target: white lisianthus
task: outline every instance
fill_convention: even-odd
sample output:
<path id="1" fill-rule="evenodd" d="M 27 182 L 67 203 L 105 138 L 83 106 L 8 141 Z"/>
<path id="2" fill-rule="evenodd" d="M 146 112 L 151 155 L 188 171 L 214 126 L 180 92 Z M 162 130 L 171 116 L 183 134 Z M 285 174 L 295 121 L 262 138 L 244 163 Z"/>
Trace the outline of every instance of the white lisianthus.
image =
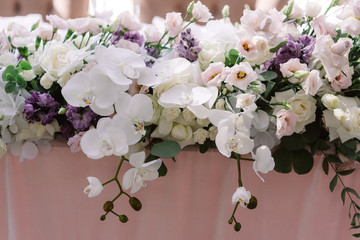
<path id="1" fill-rule="evenodd" d="M 200 128 L 193 133 L 194 135 L 194 141 L 200 144 L 204 144 L 204 143 L 208 137 L 209 136 L 209 132 L 206 130 L 202 128 Z"/>
<path id="2" fill-rule="evenodd" d="M 176 107 L 174 108 L 164 108 L 162 112 L 162 116 L 164 116 L 165 117 L 168 122 L 169 120 L 169 122 L 174 120 L 179 117 L 179 116 L 181 112 L 180 108 L 176 108 Z"/>
<path id="3" fill-rule="evenodd" d="M 267 173 L 272 170 L 274 169 L 275 163 L 273 157 L 271 156 L 271 152 L 268 146 L 261 146 L 257 148 L 255 156 L 255 160 L 253 163 L 253 168 L 255 172 L 258 172 Z"/>
<path id="4" fill-rule="evenodd" d="M 89 198 L 92 198 L 98 196 L 103 190 L 104 189 L 102 184 L 98 178 L 94 177 L 87 177 L 87 181 L 88 180 L 90 184 L 84 189 L 84 193 L 88 195 Z"/>
<path id="5" fill-rule="evenodd" d="M 244 187 L 238 187 L 232 197 L 232 204 L 235 204 L 239 202 L 242 207 L 246 208 L 247 204 L 249 204 L 251 198 L 251 194 L 249 190 L 248 192 Z"/>
<path id="6" fill-rule="evenodd" d="M 129 155 L 129 162 L 134 168 L 129 169 L 123 176 L 122 186 L 126 190 L 131 188 L 130 194 L 133 194 L 140 190 L 140 188 L 146 186 L 145 181 L 150 181 L 154 180 L 159 177 L 158 170 L 162 164 L 162 160 L 158 159 L 145 163 L 145 152 L 140 152 Z"/>
<path id="7" fill-rule="evenodd" d="M 0 138 L 0 159 L 5 155 L 7 151 L 7 147 L 5 142 L 4 142 L 2 138 Z"/>
<path id="8" fill-rule="evenodd" d="M 125 133 L 112 119 L 108 118 L 101 118 L 97 124 L 97 129 L 93 128 L 89 130 L 82 136 L 80 144 L 82 150 L 89 158 L 94 159 L 99 159 L 105 156 L 115 155 L 120 156 L 126 154 L 128 150 L 127 137 Z"/>
<path id="9" fill-rule="evenodd" d="M 320 12 L 322 8 L 320 4 L 317 1 L 313 0 L 307 0 L 307 2 L 305 8 L 305 15 L 309 17 L 315 18 Z"/>
<path id="10" fill-rule="evenodd" d="M 192 11 L 192 18 L 196 21 L 202 22 L 206 22 L 213 18 L 213 17 L 209 10 L 206 6 L 201 3 L 201 1 L 197 1 L 194 5 Z"/>
<path id="11" fill-rule="evenodd" d="M 246 90 L 249 84 L 253 81 L 257 80 L 257 76 L 256 72 L 252 69 L 251 65 L 247 62 L 242 62 L 238 64 L 233 66 L 230 73 L 225 80 L 225 83 L 228 83 L 241 89 L 242 90 Z"/>

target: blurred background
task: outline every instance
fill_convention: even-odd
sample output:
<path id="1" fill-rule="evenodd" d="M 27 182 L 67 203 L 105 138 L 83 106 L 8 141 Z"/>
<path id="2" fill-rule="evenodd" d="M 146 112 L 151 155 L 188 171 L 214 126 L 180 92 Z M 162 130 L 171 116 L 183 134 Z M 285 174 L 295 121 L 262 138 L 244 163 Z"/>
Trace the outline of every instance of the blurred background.
<path id="1" fill-rule="evenodd" d="M 5 17 L 25 15 L 32 13 L 39 13 L 44 17 L 49 14 L 56 14 L 64 18 L 70 18 L 85 17 L 89 15 L 101 14 L 116 15 L 123 11 L 128 11 L 138 17 L 142 22 L 150 22 L 154 16 L 165 17 L 165 13 L 175 11 L 185 13 L 190 0 L 103 0 L 0 0 L 1 7 L 0 10 L 0 16 Z M 230 5 L 230 17 L 233 22 L 238 21 L 242 15 L 245 3 L 249 5 L 251 9 L 260 9 L 266 11 L 274 7 L 280 10 L 287 2 L 287 0 L 202 0 L 201 2 L 207 6 L 215 18 L 220 18 L 222 9 L 225 4 Z"/>

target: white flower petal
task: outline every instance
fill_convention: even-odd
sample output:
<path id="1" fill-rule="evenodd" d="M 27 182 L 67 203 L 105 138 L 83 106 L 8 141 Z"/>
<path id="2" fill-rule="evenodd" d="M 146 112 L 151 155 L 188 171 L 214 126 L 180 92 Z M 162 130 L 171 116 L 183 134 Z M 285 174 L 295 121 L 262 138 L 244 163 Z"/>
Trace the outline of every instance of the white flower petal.
<path id="1" fill-rule="evenodd" d="M 37 156 L 38 152 L 38 149 L 36 145 L 32 142 L 27 141 L 27 142 L 24 143 L 21 150 L 22 150 L 22 156 L 27 159 L 33 159 Z"/>
<path id="2" fill-rule="evenodd" d="M 142 167 L 145 171 L 150 172 L 157 172 L 157 170 L 161 167 L 162 161 L 161 159 L 157 159 L 152 161 L 151 161 L 143 164 Z"/>
<path id="3" fill-rule="evenodd" d="M 135 176 L 137 170 L 136 168 L 132 168 L 130 169 L 126 172 L 125 173 L 123 177 L 122 186 L 125 190 L 130 189 L 132 187 L 134 180 L 135 182 L 135 178 L 136 174 Z"/>
<path id="4" fill-rule="evenodd" d="M 78 72 L 80 73 L 75 74 L 62 89 L 61 92 L 65 99 L 67 103 L 71 105 L 76 107 L 80 107 L 82 103 L 80 101 L 78 97 L 80 93 L 87 91 L 90 87 L 91 82 L 90 82 L 88 73 L 82 72 Z"/>
<path id="5" fill-rule="evenodd" d="M 135 167 L 138 168 L 142 168 L 142 164 L 144 163 L 145 159 L 145 152 L 141 151 L 143 152 L 134 153 L 130 155 L 129 160 L 130 164 Z"/>
<path id="6" fill-rule="evenodd" d="M 132 112 L 132 116 L 137 117 L 146 122 L 150 121 L 152 119 L 153 115 L 153 108 L 151 99 L 147 96 L 143 94 L 137 94 L 133 96 L 130 102 L 130 109 L 128 109 Z"/>
<path id="7" fill-rule="evenodd" d="M 89 158 L 96 159 L 102 158 L 104 156 L 102 152 L 101 151 L 101 145 L 102 143 L 99 135 L 97 130 L 95 129 L 90 129 L 85 133 L 81 139 L 80 144 L 82 150 Z"/>

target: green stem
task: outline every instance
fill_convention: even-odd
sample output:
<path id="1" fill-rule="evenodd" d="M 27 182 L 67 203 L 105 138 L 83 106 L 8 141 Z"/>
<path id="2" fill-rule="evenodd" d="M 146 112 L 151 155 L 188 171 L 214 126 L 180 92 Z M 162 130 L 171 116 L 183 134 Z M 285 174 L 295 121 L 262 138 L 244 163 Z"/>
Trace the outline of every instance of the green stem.
<path id="1" fill-rule="evenodd" d="M 239 187 L 242 187 L 243 185 L 241 178 L 241 167 L 240 163 L 241 157 L 240 158 L 239 154 L 235 153 L 235 154 L 237 161 L 238 177 L 238 183 Z"/>
<path id="2" fill-rule="evenodd" d="M 237 202 L 235 207 L 234 208 L 233 212 L 230 219 L 232 219 L 236 222 L 235 223 L 237 222 L 235 216 L 234 216 L 239 204 L 239 202 Z"/>
<path id="3" fill-rule="evenodd" d="M 330 9 L 336 5 L 339 1 L 340 0 L 333 0 L 330 4 L 326 11 L 325 11 L 324 15 L 326 15 Z"/>
<path id="4" fill-rule="evenodd" d="M 115 180 L 114 178 L 102 184 L 102 186 L 104 186 L 111 182 Z"/>
<path id="5" fill-rule="evenodd" d="M 120 217 L 120 215 L 119 215 L 115 212 L 113 211 L 109 211 L 118 217 Z"/>

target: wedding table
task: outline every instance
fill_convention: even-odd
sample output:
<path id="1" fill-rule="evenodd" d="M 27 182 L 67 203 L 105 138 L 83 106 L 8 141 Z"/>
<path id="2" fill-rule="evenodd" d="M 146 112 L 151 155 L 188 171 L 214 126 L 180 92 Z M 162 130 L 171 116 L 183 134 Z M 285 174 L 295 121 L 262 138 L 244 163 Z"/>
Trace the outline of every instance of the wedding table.
<path id="1" fill-rule="evenodd" d="M 258 207 L 253 210 L 239 208 L 236 214 L 237 219 L 242 223 L 241 232 L 235 232 L 227 222 L 231 215 L 234 207 L 231 203 L 231 197 L 237 186 L 236 160 L 226 158 L 214 151 L 202 154 L 194 150 L 182 151 L 176 158 L 176 163 L 169 159 L 164 160 L 168 168 L 168 174 L 150 183 L 134 195 L 142 201 L 143 207 L 140 212 L 135 212 L 124 197 L 115 202 L 115 210 L 120 214 L 125 214 L 130 218 L 126 224 L 122 223 L 113 215 L 109 214 L 104 222 L 99 219 L 103 212 L 102 206 L 105 201 L 113 199 L 117 193 L 116 184 L 109 184 L 98 197 L 90 199 L 83 192 L 84 187 L 88 184 L 86 176 L 96 176 L 103 182 L 112 178 L 120 158 L 113 156 L 98 160 L 90 160 L 82 153 L 71 153 L 65 143 L 56 142 L 51 152 L 39 154 L 38 158 L 20 163 L 18 158 L 8 155 L 0 160 L 0 213 L 0 239 L 19 240 L 47 240 L 104 239 L 108 240 L 123 239 L 152 239 L 156 240 L 167 239 L 177 240 L 190 239 L 256 239 L 317 240 L 321 239 L 334 240 L 352 239 L 348 214 L 349 198 L 343 207 L 340 195 L 342 189 L 339 184 L 331 194 L 329 184 L 334 174 L 331 170 L 328 177 L 321 170 L 321 161 L 315 161 L 313 170 L 307 175 L 281 174 L 273 171 L 263 176 L 265 183 L 258 178 L 252 168 L 251 162 L 242 162 L 243 184 L 258 198 Z M 349 187 L 360 189 L 360 177 L 358 173 L 343 177 L 345 182 Z M 120 171 L 122 177 L 127 168 Z"/>

